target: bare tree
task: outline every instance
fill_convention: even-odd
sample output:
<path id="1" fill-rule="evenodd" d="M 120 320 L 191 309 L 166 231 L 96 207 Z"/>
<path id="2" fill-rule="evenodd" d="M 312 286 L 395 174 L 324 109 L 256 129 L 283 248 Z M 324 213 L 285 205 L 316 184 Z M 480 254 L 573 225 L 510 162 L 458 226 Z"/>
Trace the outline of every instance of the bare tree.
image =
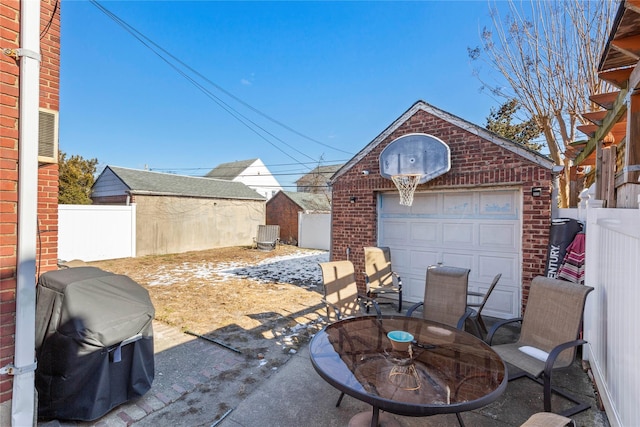
<path id="1" fill-rule="evenodd" d="M 497 96 L 506 99 L 516 98 L 526 113 L 542 131 L 550 156 L 555 164 L 564 166 L 564 172 L 560 177 L 559 206 L 567 208 L 569 199 L 569 175 L 572 161 L 566 155 L 569 144 L 575 140 L 576 126 L 583 123 L 580 113 L 593 110 L 588 97 L 604 90 L 602 81 L 598 79 L 597 68 L 601 52 L 605 44 L 617 4 L 614 0 L 541 0 L 521 1 L 509 0 L 499 5 L 509 8 L 504 17 L 499 14 L 496 3 L 489 3 L 493 28 L 484 28 L 481 35 L 481 46 L 469 51 L 470 59 L 484 61 L 501 74 L 499 81 L 489 82 L 481 77 L 478 68 L 474 71 L 485 87 Z"/>

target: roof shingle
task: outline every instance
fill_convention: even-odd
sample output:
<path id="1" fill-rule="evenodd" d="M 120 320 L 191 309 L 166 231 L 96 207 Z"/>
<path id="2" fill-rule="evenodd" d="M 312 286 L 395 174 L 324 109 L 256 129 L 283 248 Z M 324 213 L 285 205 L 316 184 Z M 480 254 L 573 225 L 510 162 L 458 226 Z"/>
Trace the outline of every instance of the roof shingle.
<path id="1" fill-rule="evenodd" d="M 131 169 L 112 166 L 106 166 L 135 194 L 142 194 L 167 195 L 215 198 L 240 199 L 265 200 L 265 198 L 258 193 L 241 182 L 234 182 L 225 180 L 199 177 L 194 177 Z"/>

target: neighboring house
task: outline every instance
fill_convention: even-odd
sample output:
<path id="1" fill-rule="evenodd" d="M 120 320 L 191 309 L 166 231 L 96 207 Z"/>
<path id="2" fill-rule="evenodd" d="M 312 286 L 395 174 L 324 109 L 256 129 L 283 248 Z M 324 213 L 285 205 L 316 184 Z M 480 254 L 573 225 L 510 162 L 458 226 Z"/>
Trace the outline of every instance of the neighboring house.
<path id="1" fill-rule="evenodd" d="M 280 191 L 266 203 L 266 225 L 280 225 L 280 238 L 283 243 L 296 245 L 299 240 L 299 213 L 330 213 L 331 207 L 330 202 L 327 196 L 323 194 L 317 194 Z"/>
<path id="2" fill-rule="evenodd" d="M 639 280 L 640 274 L 640 122 L 640 61 L 640 11 L 637 0 L 621 0 L 610 32 L 597 67 L 599 77 L 619 89 L 601 94 L 584 93 L 583 96 L 603 108 L 581 115 L 592 123 L 578 128 L 590 137 L 586 143 L 575 144 L 580 151 L 574 161 L 578 172 L 586 171 L 587 200 L 578 211 L 578 217 L 586 221 L 585 272 L 585 285 L 595 288 L 588 297 L 584 317 L 584 338 L 589 344 L 583 347 L 583 357 L 587 359 L 600 401 L 612 426 L 640 426 L 640 411 L 637 404 L 640 393 L 640 376 L 635 358 L 640 348 L 640 337 L 629 330 L 629 319 L 635 318 L 640 294 Z"/>
<path id="3" fill-rule="evenodd" d="M 0 368 L 12 366 L 25 369 L 22 373 L 14 371 L 14 375 L 0 373 L 0 425 L 25 425 L 32 425 L 35 390 L 32 370 L 35 340 L 33 332 L 35 304 L 35 283 L 40 274 L 57 268 L 57 205 L 58 191 L 57 134 L 59 103 L 60 67 L 60 11 L 55 0 L 2 2 L 0 13 L 2 17 L 0 68 L 1 91 L 0 108 L 0 131 L 2 142 L 0 153 L 0 268 Z"/>
<path id="4" fill-rule="evenodd" d="M 214 178 L 237 182 L 242 182 L 268 199 L 269 199 L 283 188 L 260 159 L 251 159 L 246 160 L 220 164 L 204 176 L 207 178 Z"/>
<path id="5" fill-rule="evenodd" d="M 602 107 L 595 111 L 581 113 L 584 118 L 592 123 L 577 127 L 589 137 L 589 141 L 572 144 L 577 153 L 574 157 L 574 167 L 578 171 L 587 170 L 585 188 L 595 183 L 595 199 L 603 201 L 604 207 L 638 208 L 640 193 L 640 92 L 640 71 L 638 67 L 638 52 L 640 52 L 640 15 L 637 2 L 621 1 L 611 32 L 598 66 L 598 77 L 619 89 L 608 93 L 586 94 L 594 105 Z"/>
<path id="6" fill-rule="evenodd" d="M 485 290 L 495 274 L 503 273 L 485 313 L 504 318 L 519 316 L 527 298 L 529 285 L 533 277 L 544 272 L 551 217 L 552 193 L 552 160 L 420 100 L 351 159 L 332 178 L 332 221 L 331 258 L 335 260 L 347 257 L 355 264 L 356 271 L 364 271 L 364 246 L 387 246 L 391 248 L 394 265 L 403 279 L 403 292 L 409 302 L 423 298 L 426 267 L 437 263 L 470 268 L 469 290 Z M 399 137 L 415 133 L 424 133 L 440 139 L 450 150 L 451 170 L 434 179 L 418 186 L 412 207 L 400 206 L 398 191 L 391 180 L 381 176 L 379 158 L 382 150 Z M 363 278 L 358 276 L 359 286 L 364 287 Z"/>
<path id="7" fill-rule="evenodd" d="M 310 172 L 298 179 L 295 183 L 297 188 L 297 192 L 303 192 L 327 195 L 330 199 L 331 195 L 331 190 L 329 184 L 332 175 L 341 168 L 344 164 L 332 165 L 318 166 Z"/>
<path id="8" fill-rule="evenodd" d="M 107 166 L 94 183 L 91 196 L 94 204 L 136 204 L 136 255 L 164 254 L 231 246 L 247 246 L 252 244 L 258 227 L 265 219 L 265 198 L 243 183 L 210 178 L 194 177 Z"/>

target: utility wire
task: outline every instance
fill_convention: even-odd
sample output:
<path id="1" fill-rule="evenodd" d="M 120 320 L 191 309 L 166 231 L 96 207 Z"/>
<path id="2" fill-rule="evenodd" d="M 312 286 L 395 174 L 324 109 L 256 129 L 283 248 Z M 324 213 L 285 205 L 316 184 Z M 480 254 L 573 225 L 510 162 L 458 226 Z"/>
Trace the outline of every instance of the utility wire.
<path id="1" fill-rule="evenodd" d="M 348 161 L 348 159 L 343 159 L 339 160 L 327 160 L 322 162 L 326 165 L 318 165 L 318 161 L 295 163 L 288 163 L 268 164 L 264 167 L 270 168 L 274 168 L 286 166 L 297 166 L 310 164 L 318 167 L 338 165 L 342 165 Z M 205 170 L 210 171 L 214 169 L 218 170 L 233 169 L 237 169 L 237 166 L 230 165 L 228 166 L 219 166 L 207 167 L 192 167 L 172 168 L 168 167 L 164 168 L 152 168 L 149 170 L 160 171 L 192 171 Z M 277 173 L 284 176 L 287 171 L 291 175 L 295 175 L 301 172 L 297 169 L 293 169 L 289 171 L 282 170 Z"/>
<path id="2" fill-rule="evenodd" d="M 323 143 L 307 136 L 258 110 L 221 87 L 191 67 L 150 39 L 103 6 L 96 0 L 89 0 L 92 4 L 122 27 L 141 43 L 159 57 L 166 63 L 196 87 L 237 120 L 265 141 L 292 159 L 300 164 L 304 164 L 278 147 L 254 129 L 249 126 L 246 122 L 250 123 L 286 146 L 303 156 L 315 161 L 316 160 L 298 150 L 294 147 L 288 144 L 233 108 L 185 73 L 150 46 L 151 44 L 188 70 L 196 75 L 239 103 L 274 123 L 288 130 L 293 133 L 311 141 L 329 148 L 349 154 L 353 154 L 348 152 Z"/>
<path id="3" fill-rule="evenodd" d="M 41 41 L 46 34 L 47 34 L 51 27 L 53 21 L 55 17 L 59 4 L 59 0 L 56 0 L 50 19 L 42 30 L 40 34 L 40 39 Z"/>
<path id="4" fill-rule="evenodd" d="M 288 144 L 234 109 L 200 84 L 161 55 L 142 39 L 143 38 L 149 41 L 152 45 L 159 46 L 141 33 L 94 0 L 89 0 L 105 14 L 121 26 L 142 44 L 149 49 L 168 65 L 181 75 L 233 117 L 263 140 L 293 160 L 301 164 L 300 161 L 276 145 L 246 123 L 248 122 L 293 150 L 307 158 L 315 161 L 315 159 L 298 150 L 294 147 Z M 159 47 L 160 50 L 166 51 Z"/>

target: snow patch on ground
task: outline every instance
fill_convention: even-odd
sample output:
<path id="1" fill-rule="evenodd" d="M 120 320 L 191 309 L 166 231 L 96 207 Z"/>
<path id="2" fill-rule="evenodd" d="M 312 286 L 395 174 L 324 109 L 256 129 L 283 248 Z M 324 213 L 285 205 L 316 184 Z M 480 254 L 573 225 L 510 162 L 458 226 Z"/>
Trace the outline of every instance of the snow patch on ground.
<path id="1" fill-rule="evenodd" d="M 221 283 L 230 278 L 250 278 L 263 283 L 289 283 L 305 287 L 312 288 L 321 285 L 322 276 L 318 263 L 329 261 L 329 252 L 320 250 L 308 251 L 298 251 L 288 255 L 271 257 L 264 260 L 255 265 L 251 265 L 243 263 L 185 263 L 174 269 L 162 269 L 155 274 L 153 280 L 148 281 L 150 286 L 165 286 L 179 283 L 183 273 L 187 273 L 211 284 Z"/>

